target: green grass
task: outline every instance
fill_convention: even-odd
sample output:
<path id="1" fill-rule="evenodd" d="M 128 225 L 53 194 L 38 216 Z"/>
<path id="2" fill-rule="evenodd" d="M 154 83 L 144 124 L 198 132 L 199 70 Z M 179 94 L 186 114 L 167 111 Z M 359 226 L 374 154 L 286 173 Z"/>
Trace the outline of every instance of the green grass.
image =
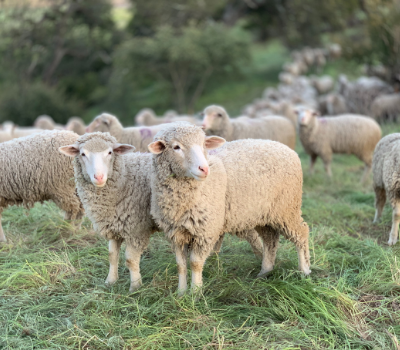
<path id="1" fill-rule="evenodd" d="M 120 279 L 114 287 L 105 287 L 104 280 L 108 271 L 107 242 L 94 233 L 87 218 L 80 230 L 63 221 L 61 212 L 52 204 L 37 205 L 29 212 L 22 208 L 12 207 L 4 211 L 3 224 L 9 243 L 0 245 L 0 349 L 265 349 L 398 349 L 397 340 L 400 335 L 400 246 L 390 247 L 386 245 L 391 222 L 390 208 L 386 207 L 381 224 L 372 225 L 374 212 L 371 179 L 364 186 L 359 183 L 363 168 L 362 162 L 351 156 L 334 156 L 333 180 L 327 179 L 319 160 L 314 177 L 308 176 L 308 160 L 302 148 L 297 146 L 305 172 L 303 214 L 311 228 L 310 246 L 313 272 L 310 277 L 303 277 L 297 270 L 297 256 L 294 246 L 282 238 L 275 269 L 267 279 L 255 279 L 260 267 L 260 260 L 253 255 L 248 244 L 230 236 L 226 237 L 220 254 L 211 256 L 206 263 L 204 274 L 205 287 L 198 301 L 190 294 L 177 298 L 177 270 L 171 248 L 161 233 L 155 235 L 141 262 L 144 284 L 138 292 L 129 294 L 129 275 L 121 256 Z M 400 126 L 385 126 L 384 133 L 400 131 Z"/>

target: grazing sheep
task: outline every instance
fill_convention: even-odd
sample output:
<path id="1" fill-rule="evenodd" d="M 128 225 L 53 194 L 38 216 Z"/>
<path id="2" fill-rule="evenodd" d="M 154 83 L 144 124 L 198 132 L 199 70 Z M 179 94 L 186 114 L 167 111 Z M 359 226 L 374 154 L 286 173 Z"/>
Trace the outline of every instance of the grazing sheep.
<path id="1" fill-rule="evenodd" d="M 213 105 L 206 108 L 204 111 L 203 128 L 208 132 L 206 133 L 223 137 L 225 140 L 230 141 L 249 138 L 262 139 L 268 139 L 281 142 L 293 149 L 295 148 L 296 132 L 294 126 L 287 118 L 275 116 L 265 117 L 254 119 L 243 117 L 231 119 L 223 107 Z"/>
<path id="2" fill-rule="evenodd" d="M 400 114 L 400 94 L 395 94 L 382 95 L 376 98 L 373 102 L 371 106 L 371 112 L 373 117 L 378 121 L 397 121 L 397 119 Z"/>
<path id="3" fill-rule="evenodd" d="M 400 133 L 395 133 L 382 138 L 375 148 L 372 164 L 373 176 L 373 186 L 375 193 L 375 206 L 376 210 L 375 214 L 374 223 L 378 222 L 381 216 L 387 197 L 392 207 L 392 227 L 389 236 L 388 244 L 393 245 L 397 243 L 398 239 L 398 228 L 400 221 L 400 200 L 399 196 L 400 190 L 400 171 L 399 167 L 400 159 Z"/>
<path id="4" fill-rule="evenodd" d="M 50 199 L 59 207 L 66 212 L 65 219 L 80 219 L 84 213 L 75 189 L 73 178 L 73 168 L 70 160 L 60 154 L 58 148 L 77 141 L 78 135 L 67 131 L 42 131 L 42 133 L 12 140 L 0 145 L 0 167 L 2 171 L 2 179 L 0 183 L 0 220 L 2 211 L 9 205 L 23 205 L 28 208 L 32 207 L 35 202 L 42 202 Z M 6 240 L 0 224 L 0 241 Z"/>
<path id="5" fill-rule="evenodd" d="M 51 130 L 58 129 L 60 130 L 65 128 L 61 125 L 55 123 L 53 119 L 50 116 L 46 115 L 41 115 L 35 120 L 34 124 L 34 128 L 46 130 Z"/>
<path id="6" fill-rule="evenodd" d="M 365 163 L 365 170 L 362 179 L 363 182 L 370 172 L 374 148 L 381 138 L 381 130 L 379 126 L 373 119 L 363 116 L 348 114 L 330 118 L 325 117 L 317 118 L 318 112 L 312 109 L 298 109 L 299 133 L 300 140 L 305 150 L 310 156 L 311 161 L 310 166 L 310 172 L 313 173 L 314 165 L 318 156 L 322 158 L 328 176 L 332 177 L 331 168 L 332 153 L 347 154 L 353 154 Z"/>
<path id="7" fill-rule="evenodd" d="M 85 134 L 86 130 L 85 132 L 86 127 L 82 119 L 78 117 L 71 117 L 68 121 L 65 128 L 67 130 L 73 131 L 79 135 L 81 135 Z"/>
<path id="8" fill-rule="evenodd" d="M 155 134 L 168 124 L 163 124 L 146 127 L 134 127 L 124 128 L 118 119 L 111 114 L 103 113 L 95 118 L 87 128 L 87 132 L 90 133 L 98 131 L 103 132 L 108 132 L 117 139 L 118 142 L 133 145 L 137 151 L 144 152 L 148 152 L 147 146 L 151 143 Z"/>
<path id="9" fill-rule="evenodd" d="M 193 290 L 201 286 L 203 265 L 216 243 L 224 232 L 236 233 L 255 228 L 260 235 L 264 244 L 262 268 L 259 277 L 273 270 L 280 233 L 295 244 L 298 252 L 300 270 L 306 274 L 310 273 L 310 260 L 308 246 L 309 227 L 301 218 L 302 184 L 302 171 L 300 161 L 296 153 L 278 142 L 263 140 L 241 140 L 232 142 L 208 156 L 206 151 L 218 147 L 226 141 L 216 136 L 206 137 L 200 127 L 181 122 L 170 125 L 158 133 L 149 148 L 153 155 L 151 187 L 152 191 L 151 212 L 155 220 L 174 245 L 179 276 L 179 293 L 183 293 L 187 288 L 186 277 L 187 272 L 186 259 L 189 248 Z"/>
<path id="10" fill-rule="evenodd" d="M 149 153 L 131 153 L 134 149 L 132 145 L 119 144 L 116 139 L 108 133 L 97 132 L 80 136 L 74 143 L 60 148 L 60 152 L 71 157 L 75 157 L 73 163 L 78 194 L 87 215 L 93 224 L 95 230 L 109 241 L 109 257 L 110 267 L 106 283 L 111 284 L 118 280 L 118 257 L 122 242 L 126 241 L 126 264 L 130 272 L 131 281 L 130 286 L 130 291 L 134 291 L 141 285 L 140 258 L 147 246 L 151 236 L 158 228 L 150 214 L 151 194 L 150 182 L 152 157 Z M 253 251 L 262 250 L 261 246 L 257 241 L 257 232 L 245 237 L 253 246 Z M 217 243 L 222 244 L 222 240 Z"/>

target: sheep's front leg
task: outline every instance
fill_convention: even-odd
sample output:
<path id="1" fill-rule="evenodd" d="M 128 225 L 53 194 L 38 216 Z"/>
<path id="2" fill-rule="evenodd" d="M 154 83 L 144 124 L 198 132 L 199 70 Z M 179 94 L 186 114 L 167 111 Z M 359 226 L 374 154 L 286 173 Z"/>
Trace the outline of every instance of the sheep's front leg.
<path id="1" fill-rule="evenodd" d="M 264 276 L 273 270 L 275 263 L 277 251 L 279 243 L 279 232 L 267 226 L 265 227 L 257 227 L 257 230 L 262 238 L 263 242 L 263 252 L 262 267 L 260 272 L 257 277 L 262 277 Z"/>
<path id="2" fill-rule="evenodd" d="M 375 187 L 374 189 L 375 193 L 375 208 L 376 210 L 374 219 L 373 223 L 377 223 L 380 220 L 384 206 L 386 202 L 386 192 L 384 188 Z"/>
<path id="3" fill-rule="evenodd" d="M 314 155 L 314 154 L 310 156 L 310 166 L 309 171 L 310 175 L 313 175 L 314 173 L 314 169 L 317 158 L 317 155 Z"/>
<path id="4" fill-rule="evenodd" d="M 194 250 L 191 252 L 190 259 L 190 263 L 192 276 L 192 280 L 191 287 L 192 291 L 195 291 L 202 287 L 203 282 L 202 281 L 202 273 L 204 264 L 206 260 L 210 253 L 211 249 L 206 250 L 208 251 L 198 251 Z"/>
<path id="5" fill-rule="evenodd" d="M 129 291 L 132 292 L 138 289 L 142 284 L 142 280 L 140 270 L 140 260 L 143 250 L 135 247 L 127 243 L 125 254 L 126 260 L 126 265 L 129 270 L 130 274 L 130 278 L 131 282 Z"/>
<path id="6" fill-rule="evenodd" d="M 0 242 L 6 242 L 7 240 L 4 233 L 1 223 L 2 213 L 2 209 L 0 209 Z"/>
<path id="7" fill-rule="evenodd" d="M 391 206 L 393 206 L 392 219 L 392 228 L 389 237 L 388 245 L 393 245 L 397 243 L 398 239 L 398 228 L 400 221 L 400 203 L 395 203 Z"/>
<path id="8" fill-rule="evenodd" d="M 116 240 L 113 239 L 109 240 L 109 273 L 105 282 L 107 284 L 114 284 L 118 279 L 118 265 L 120 248 L 122 243 L 122 240 Z"/>
<path id="9" fill-rule="evenodd" d="M 187 288 L 187 259 L 188 245 L 186 244 L 182 246 L 175 246 L 175 253 L 177 265 L 179 281 L 178 288 L 178 295 L 181 296 L 186 292 Z"/>

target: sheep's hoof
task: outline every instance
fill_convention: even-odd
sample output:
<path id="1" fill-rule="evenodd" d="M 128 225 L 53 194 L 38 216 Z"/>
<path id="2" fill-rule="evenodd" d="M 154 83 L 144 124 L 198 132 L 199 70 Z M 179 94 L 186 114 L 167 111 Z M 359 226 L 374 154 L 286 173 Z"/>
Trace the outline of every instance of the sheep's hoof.
<path id="1" fill-rule="evenodd" d="M 116 283 L 118 279 L 118 277 L 116 278 L 107 277 L 106 281 L 105 279 L 105 284 L 110 286 Z"/>
<path id="2" fill-rule="evenodd" d="M 312 271 L 311 272 L 310 268 L 305 269 L 301 270 L 304 274 L 306 276 L 310 275 Z"/>
<path id="3" fill-rule="evenodd" d="M 179 298 L 183 297 L 186 293 L 186 289 L 178 289 L 177 294 L 177 295 Z"/>
<path id="4" fill-rule="evenodd" d="M 7 239 L 6 238 L 2 239 L 4 238 L 0 238 L 0 243 L 6 243 L 7 241 Z"/>
<path id="5" fill-rule="evenodd" d="M 396 244 L 397 242 L 397 240 L 395 240 L 389 239 L 388 244 L 390 246 L 392 246 Z"/>
<path id="6" fill-rule="evenodd" d="M 269 269 L 271 270 L 261 270 L 259 274 L 258 273 L 257 278 L 263 278 L 268 276 L 269 275 L 270 275 L 273 270 L 274 269 Z"/>

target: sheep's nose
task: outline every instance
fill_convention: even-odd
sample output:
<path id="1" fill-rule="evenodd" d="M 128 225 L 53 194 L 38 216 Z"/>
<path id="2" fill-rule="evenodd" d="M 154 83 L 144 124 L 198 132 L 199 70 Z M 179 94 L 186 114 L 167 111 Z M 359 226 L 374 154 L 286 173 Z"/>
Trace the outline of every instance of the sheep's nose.
<path id="1" fill-rule="evenodd" d="M 103 174 L 97 174 L 99 175 L 95 174 L 94 177 L 95 179 L 99 181 L 103 180 L 104 176 Z"/>
<path id="2" fill-rule="evenodd" d="M 208 166 L 199 166 L 199 170 L 203 173 L 204 173 L 205 176 L 207 176 L 209 172 L 209 170 Z"/>
<path id="3" fill-rule="evenodd" d="M 203 123 L 202 125 L 202 129 L 206 129 L 206 124 Z"/>

